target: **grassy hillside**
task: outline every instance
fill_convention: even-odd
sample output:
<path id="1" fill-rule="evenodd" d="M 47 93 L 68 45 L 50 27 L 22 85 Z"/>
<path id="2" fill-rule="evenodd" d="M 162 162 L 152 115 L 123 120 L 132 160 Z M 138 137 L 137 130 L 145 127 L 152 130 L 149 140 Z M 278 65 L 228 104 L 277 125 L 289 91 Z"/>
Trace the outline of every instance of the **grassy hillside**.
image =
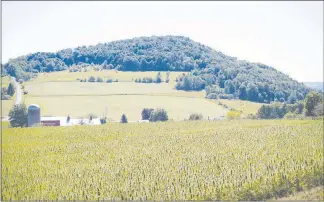
<path id="1" fill-rule="evenodd" d="M 221 104 L 223 107 L 226 106 L 229 108 L 236 109 L 234 110 L 241 111 L 243 115 L 244 116 L 245 116 L 249 114 L 253 114 L 255 115 L 262 105 L 261 103 L 256 103 L 247 101 L 239 100 L 234 100 L 220 99 L 216 101 L 213 101 L 217 103 L 217 104 Z"/>
<path id="2" fill-rule="evenodd" d="M 322 120 L 294 121 L 273 120 L 261 121 L 239 120 L 241 121 L 215 121 L 126 124 L 113 123 L 97 126 L 52 127 L 36 128 L 8 128 L 3 130 L 2 139 L 2 192 L 3 200 L 262 200 L 282 197 L 301 190 L 307 190 L 319 185 L 323 185 L 323 124 Z"/>
<path id="3" fill-rule="evenodd" d="M 5 77 L 1 77 L 1 87 L 6 87 L 7 88 L 10 82 L 10 77 L 8 76 L 3 76 Z"/>
<path id="4" fill-rule="evenodd" d="M 119 121 L 122 114 L 125 113 L 130 121 L 136 121 L 141 119 L 141 112 L 143 108 L 163 108 L 167 110 L 170 119 L 179 120 L 188 119 L 191 113 L 202 113 L 206 119 L 218 117 L 226 115 L 227 110 L 216 104 L 209 102 L 204 98 L 205 94 L 203 91 L 197 92 L 193 92 L 181 91 L 174 89 L 175 77 L 182 74 L 182 72 L 172 72 L 170 75 L 170 83 L 163 82 L 159 84 L 153 83 L 147 84 L 134 82 L 135 78 L 150 77 L 155 77 L 158 72 L 128 72 L 104 70 L 103 71 L 71 72 L 66 71 L 43 74 L 38 75 L 38 77 L 25 83 L 25 88 L 28 92 L 28 95 L 24 96 L 24 100 L 27 105 L 34 104 L 38 104 L 41 108 L 41 112 L 42 116 L 59 116 L 84 117 L 91 113 L 101 117 L 105 111 L 107 106 L 107 117 Z M 107 77 L 114 79 L 118 78 L 119 82 L 105 83 L 80 82 L 75 79 L 80 78 L 87 78 L 91 76 Z M 165 72 L 162 72 L 162 79 L 165 78 Z"/>
<path id="5" fill-rule="evenodd" d="M 16 92 L 13 97 L 10 98 L 12 99 L 6 100 L 1 100 L 1 107 L 0 112 L 1 116 L 7 116 L 11 108 L 13 107 L 16 94 Z M 2 84 L 1 82 L 1 87 L 9 88 L 8 87 L 8 86 L 11 81 L 10 77 L 8 76 L 6 76 L 1 78 L 2 80 L 1 79 Z"/>

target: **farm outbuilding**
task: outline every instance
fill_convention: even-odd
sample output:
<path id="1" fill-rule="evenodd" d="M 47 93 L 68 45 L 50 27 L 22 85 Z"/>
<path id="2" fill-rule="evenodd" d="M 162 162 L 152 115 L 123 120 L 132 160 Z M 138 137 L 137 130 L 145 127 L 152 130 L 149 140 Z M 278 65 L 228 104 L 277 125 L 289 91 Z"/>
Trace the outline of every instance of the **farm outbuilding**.
<path id="1" fill-rule="evenodd" d="M 38 105 L 34 104 L 33 104 L 28 107 L 28 126 L 32 126 L 36 124 L 40 124 L 41 120 L 40 107 Z"/>

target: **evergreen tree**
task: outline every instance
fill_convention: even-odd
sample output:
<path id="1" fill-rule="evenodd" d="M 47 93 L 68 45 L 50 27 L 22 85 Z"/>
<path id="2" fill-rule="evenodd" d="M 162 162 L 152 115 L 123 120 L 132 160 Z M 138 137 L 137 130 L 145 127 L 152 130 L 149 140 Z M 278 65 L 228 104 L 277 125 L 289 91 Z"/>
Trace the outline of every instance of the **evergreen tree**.
<path id="1" fill-rule="evenodd" d="M 7 94 L 11 96 L 13 96 L 15 92 L 14 85 L 11 83 L 10 83 L 7 90 Z"/>
<path id="2" fill-rule="evenodd" d="M 123 114 L 121 118 L 121 121 L 119 122 L 124 123 L 128 123 L 128 122 L 127 118 L 125 114 Z"/>

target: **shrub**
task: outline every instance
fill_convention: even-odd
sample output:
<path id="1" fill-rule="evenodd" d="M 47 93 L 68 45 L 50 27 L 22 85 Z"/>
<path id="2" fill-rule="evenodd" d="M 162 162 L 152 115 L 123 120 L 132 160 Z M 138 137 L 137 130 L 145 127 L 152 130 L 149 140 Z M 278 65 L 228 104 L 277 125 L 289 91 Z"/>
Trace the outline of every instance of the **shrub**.
<path id="1" fill-rule="evenodd" d="M 289 112 L 285 114 L 284 117 L 286 119 L 295 119 L 297 115 L 297 114 L 290 112 Z"/>
<path id="2" fill-rule="evenodd" d="M 112 79 L 108 79 L 107 78 L 106 83 L 112 83 L 114 81 Z"/>
<path id="3" fill-rule="evenodd" d="M 218 95 L 215 93 L 211 93 L 207 95 L 206 98 L 209 99 L 218 99 Z"/>
<path id="4" fill-rule="evenodd" d="M 317 116 L 323 116 L 324 115 L 323 108 L 324 103 L 319 103 L 315 106 L 314 111 L 314 115 Z"/>
<path id="5" fill-rule="evenodd" d="M 141 116 L 142 114 L 142 120 L 149 120 L 150 117 L 152 112 L 155 110 L 151 108 L 144 108 L 142 111 Z"/>
<path id="6" fill-rule="evenodd" d="M 12 109 L 11 109 L 9 113 L 9 117 L 10 125 L 13 127 L 22 127 L 27 126 L 27 110 L 26 105 L 22 103 L 23 104 L 14 105 Z"/>
<path id="7" fill-rule="evenodd" d="M 119 122 L 124 123 L 128 123 L 128 122 L 127 118 L 125 114 L 123 114 L 121 118 L 121 121 Z"/>
<path id="8" fill-rule="evenodd" d="M 100 118 L 100 123 L 102 124 L 106 124 L 107 120 L 106 122 L 106 117 L 104 118 Z"/>
<path id="9" fill-rule="evenodd" d="M 162 81 L 161 73 L 159 71 L 156 77 L 155 83 L 161 83 Z"/>
<path id="10" fill-rule="evenodd" d="M 169 80 L 170 72 L 168 72 L 167 71 L 166 76 L 165 82 L 168 83 L 169 83 Z"/>
<path id="11" fill-rule="evenodd" d="M 257 116 L 254 114 L 249 114 L 245 117 L 248 119 L 257 119 Z"/>
<path id="12" fill-rule="evenodd" d="M 227 99 L 231 100 L 235 98 L 234 97 L 232 94 L 221 94 L 217 96 L 219 97 L 217 98 L 222 99 Z"/>
<path id="13" fill-rule="evenodd" d="M 153 111 L 150 116 L 149 121 L 153 122 L 162 121 L 167 121 L 168 119 L 168 117 L 167 112 L 163 109 L 157 109 Z"/>
<path id="14" fill-rule="evenodd" d="M 96 82 L 103 82 L 103 79 L 101 77 L 97 77 Z"/>
<path id="15" fill-rule="evenodd" d="M 142 79 L 142 83 L 153 83 L 153 79 L 149 77 L 145 77 Z"/>
<path id="16" fill-rule="evenodd" d="M 232 119 L 239 119 L 241 115 L 241 112 L 233 110 L 234 111 L 229 111 L 227 114 L 227 118 L 231 120 Z"/>
<path id="17" fill-rule="evenodd" d="M 194 113 L 190 115 L 189 120 L 202 120 L 203 119 L 203 115 L 201 114 Z"/>
<path id="18" fill-rule="evenodd" d="M 90 76 L 88 80 L 88 82 L 95 82 L 95 77 L 94 76 Z"/>
<path id="19" fill-rule="evenodd" d="M 119 80 L 117 79 L 115 79 L 115 82 L 119 82 Z"/>

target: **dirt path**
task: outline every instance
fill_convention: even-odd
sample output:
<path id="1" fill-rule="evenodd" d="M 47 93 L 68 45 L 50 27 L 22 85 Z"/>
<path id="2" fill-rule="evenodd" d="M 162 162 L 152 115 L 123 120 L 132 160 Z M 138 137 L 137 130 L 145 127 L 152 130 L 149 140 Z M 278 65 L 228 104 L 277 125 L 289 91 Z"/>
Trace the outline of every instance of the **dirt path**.
<path id="1" fill-rule="evenodd" d="M 16 105 L 21 103 L 22 99 L 22 92 L 21 87 L 18 82 L 17 82 L 15 77 L 11 77 L 15 85 L 16 89 L 16 97 L 15 102 L 14 104 Z"/>

